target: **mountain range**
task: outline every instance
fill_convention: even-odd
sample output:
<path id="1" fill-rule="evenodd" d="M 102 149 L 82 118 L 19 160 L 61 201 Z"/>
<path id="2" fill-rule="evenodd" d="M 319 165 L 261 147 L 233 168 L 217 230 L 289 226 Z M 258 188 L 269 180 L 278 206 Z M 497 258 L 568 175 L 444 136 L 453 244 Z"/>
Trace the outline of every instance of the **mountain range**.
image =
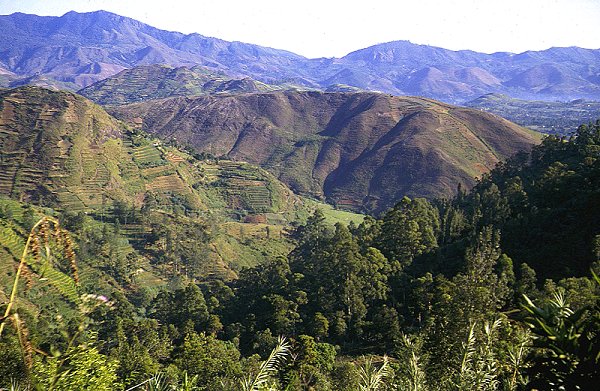
<path id="1" fill-rule="evenodd" d="M 291 84 L 319 90 L 342 85 L 400 95 L 418 95 L 450 102 L 463 102 L 487 93 L 503 93 L 515 97 L 546 100 L 556 99 L 567 100 L 581 98 L 600 99 L 600 51 L 573 47 L 524 52 L 520 54 L 506 53 L 483 54 L 472 51 L 455 51 L 402 41 L 390 42 L 355 51 L 341 58 L 309 59 L 293 53 L 240 42 L 230 42 L 197 34 L 185 34 L 161 30 L 132 19 L 102 11 L 87 13 L 70 12 L 60 17 L 44 17 L 19 13 L 0 17 L 0 84 L 8 87 L 28 83 L 48 85 L 77 90 L 126 69 L 141 65 L 159 64 L 192 67 L 200 65 L 229 74 L 233 78 L 249 77 L 267 84 Z"/>

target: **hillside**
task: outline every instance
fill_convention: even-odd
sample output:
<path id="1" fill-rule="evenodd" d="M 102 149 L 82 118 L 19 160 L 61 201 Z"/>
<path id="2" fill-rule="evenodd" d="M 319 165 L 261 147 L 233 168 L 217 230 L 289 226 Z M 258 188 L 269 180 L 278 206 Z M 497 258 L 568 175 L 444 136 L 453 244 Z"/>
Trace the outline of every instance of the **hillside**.
<path id="1" fill-rule="evenodd" d="M 163 139 L 191 145 L 199 151 L 259 165 L 272 173 L 298 193 L 324 198 L 339 206 L 356 210 L 379 211 L 391 206 L 405 195 L 432 197 L 453 195 L 459 184 L 469 189 L 478 177 L 493 168 L 495 164 L 519 151 L 528 149 L 540 140 L 540 136 L 493 115 L 475 110 L 457 107 L 422 98 L 392 96 L 376 93 L 335 93 L 284 91 L 268 93 L 175 98 L 145 102 L 114 108 L 113 112 L 118 117 L 131 122 L 142 123 L 143 130 L 155 134 Z"/>
<path id="2" fill-rule="evenodd" d="M 0 16 L 0 67 L 5 75 L 0 78 L 2 86 L 13 86 L 25 83 L 66 86 L 76 90 L 116 74 L 125 69 L 143 65 L 164 64 L 176 67 L 202 65 L 217 71 L 224 71 L 236 78 L 248 77 L 269 84 L 289 83 L 306 87 L 325 89 L 342 85 L 400 95 L 419 95 L 450 102 L 462 102 L 489 93 L 502 93 L 521 98 L 547 100 L 600 99 L 600 51 L 570 47 L 520 53 L 501 53 L 487 54 L 464 50 L 455 51 L 403 41 L 384 43 L 355 51 L 341 58 L 308 59 L 290 52 L 239 42 L 230 42 L 197 34 L 184 34 L 161 30 L 132 19 L 103 11 L 87 13 L 70 12 L 60 17 L 43 17 L 18 13 Z"/>
<path id="3" fill-rule="evenodd" d="M 248 78 L 240 79 L 234 79 L 221 72 L 216 72 L 206 67 L 196 66 L 191 68 L 185 67 L 179 67 L 175 68 L 163 65 L 147 65 L 124 70 L 113 76 L 95 83 L 77 92 L 101 105 L 116 105 L 169 97 L 207 94 L 212 93 L 232 93 L 263 92 L 275 90 L 282 87 L 271 86 Z"/>
<path id="4" fill-rule="evenodd" d="M 182 234 L 176 227 L 196 227 L 188 237 L 205 244 L 196 244 L 194 275 L 205 278 L 211 274 L 227 278 L 241 267 L 255 264 L 273 256 L 285 254 L 289 245 L 282 232 L 292 221 L 301 220 L 317 206 L 315 202 L 302 200 L 266 171 L 245 163 L 211 159 L 204 156 L 194 156 L 132 131 L 106 113 L 101 107 L 73 93 L 51 91 L 35 87 L 23 87 L 17 89 L 0 91 L 0 194 L 14 199 L 51 207 L 72 215 L 84 213 L 98 221 L 114 223 L 119 219 L 128 246 L 133 246 L 145 257 L 155 258 L 166 250 L 165 234 L 175 237 Z M 192 254 L 178 255 L 190 261 Z M 272 242 L 266 250 L 265 241 Z"/>
<path id="5" fill-rule="evenodd" d="M 593 123 L 596 119 L 600 118 L 600 102 L 580 99 L 568 102 L 532 101 L 522 100 L 499 94 L 487 94 L 464 104 L 468 107 L 478 108 L 498 115 L 511 121 L 534 130 L 548 134 L 569 135 L 574 133 L 581 124 Z"/>

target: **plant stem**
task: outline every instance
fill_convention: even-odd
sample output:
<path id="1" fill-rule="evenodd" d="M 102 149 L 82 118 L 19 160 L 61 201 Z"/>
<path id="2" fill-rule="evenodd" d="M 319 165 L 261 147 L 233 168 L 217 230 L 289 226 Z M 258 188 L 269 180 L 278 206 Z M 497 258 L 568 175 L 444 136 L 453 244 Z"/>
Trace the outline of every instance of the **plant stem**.
<path id="1" fill-rule="evenodd" d="M 23 252 L 15 277 L 9 301 L 3 317 L 4 321 L 0 325 L 0 338 L 2 335 L 5 324 L 6 319 L 8 319 L 11 310 L 15 301 L 18 284 L 20 276 L 24 267 L 26 263 L 26 259 L 29 247 L 32 239 L 35 235 L 34 233 L 36 228 L 41 224 L 46 221 L 51 221 L 56 224 L 58 224 L 58 221 L 52 218 L 46 216 L 41 219 L 32 227 L 23 251 Z"/>

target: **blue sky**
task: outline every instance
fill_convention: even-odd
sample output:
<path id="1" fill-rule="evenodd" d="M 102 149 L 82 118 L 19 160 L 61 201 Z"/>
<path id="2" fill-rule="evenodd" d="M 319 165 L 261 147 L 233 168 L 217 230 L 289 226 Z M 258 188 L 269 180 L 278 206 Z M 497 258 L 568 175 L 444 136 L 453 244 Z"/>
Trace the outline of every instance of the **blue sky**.
<path id="1" fill-rule="evenodd" d="M 258 44 L 292 51 L 308 57 L 340 57 L 352 51 L 375 44 L 395 40 L 409 40 L 415 43 L 434 45 L 450 49 L 470 49 L 483 52 L 540 50 L 555 46 L 578 46 L 596 49 L 600 48 L 600 0 L 394 0 L 390 1 L 284 0 L 80 0 L 0 0 L 0 15 L 21 12 L 43 15 L 61 15 L 71 10 L 84 12 L 102 9 L 137 19 L 159 28 L 187 33 L 196 32 L 203 35 Z"/>

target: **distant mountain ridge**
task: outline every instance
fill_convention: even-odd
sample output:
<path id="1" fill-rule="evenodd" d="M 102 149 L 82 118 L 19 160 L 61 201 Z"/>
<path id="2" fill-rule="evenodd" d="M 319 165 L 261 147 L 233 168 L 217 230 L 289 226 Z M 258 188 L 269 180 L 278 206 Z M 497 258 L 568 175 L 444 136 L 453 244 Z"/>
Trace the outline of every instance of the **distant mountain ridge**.
<path id="1" fill-rule="evenodd" d="M 568 100 L 583 98 L 600 100 L 600 49 L 595 50 L 573 47 L 524 52 L 519 54 L 505 53 L 484 54 L 466 50 L 455 51 L 402 41 L 389 42 L 358 50 L 340 58 L 309 59 L 291 52 L 238 42 L 229 42 L 196 34 L 185 34 L 161 30 L 135 20 L 103 11 L 87 13 L 70 12 L 60 17 L 43 17 L 18 13 L 0 17 L 0 84 L 6 86 L 22 84 L 24 79 L 40 76 L 46 85 L 51 80 L 75 90 L 111 76 L 127 68 L 143 65 L 164 64 L 176 67 L 201 65 L 226 73 L 235 78 L 249 77 L 267 84 L 287 83 L 322 89 L 340 85 L 401 95 L 425 96 L 449 102 L 462 102 L 489 93 L 502 93 L 521 98 L 549 100 L 553 99 Z"/>

